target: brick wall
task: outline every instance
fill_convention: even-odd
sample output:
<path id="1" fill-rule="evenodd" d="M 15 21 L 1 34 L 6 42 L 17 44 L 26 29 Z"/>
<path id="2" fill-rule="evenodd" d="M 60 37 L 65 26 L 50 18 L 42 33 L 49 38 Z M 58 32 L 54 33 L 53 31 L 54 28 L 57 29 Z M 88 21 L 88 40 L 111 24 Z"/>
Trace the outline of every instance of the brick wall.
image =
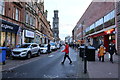
<path id="1" fill-rule="evenodd" d="M 117 4 L 117 27 L 118 25 L 117 29 L 118 33 L 117 31 L 117 38 L 118 36 L 117 40 L 118 38 L 118 43 L 117 48 L 118 46 L 118 52 L 120 56 L 120 0 Z"/>
<path id="2" fill-rule="evenodd" d="M 95 22 L 99 19 L 104 16 L 111 11 L 115 9 L 115 5 L 114 2 L 92 2 L 86 10 L 82 17 L 80 18 L 76 25 L 77 26 L 78 24 L 78 27 L 80 23 L 81 24 L 84 22 L 83 26 L 84 25 L 83 29 L 82 28 L 81 26 L 78 30 L 75 30 L 75 34 L 76 32 L 77 34 L 81 32 L 81 31 L 85 29 L 87 29 L 85 28 L 93 24 L 93 22 Z M 79 8 L 78 11 L 80 11 Z"/>

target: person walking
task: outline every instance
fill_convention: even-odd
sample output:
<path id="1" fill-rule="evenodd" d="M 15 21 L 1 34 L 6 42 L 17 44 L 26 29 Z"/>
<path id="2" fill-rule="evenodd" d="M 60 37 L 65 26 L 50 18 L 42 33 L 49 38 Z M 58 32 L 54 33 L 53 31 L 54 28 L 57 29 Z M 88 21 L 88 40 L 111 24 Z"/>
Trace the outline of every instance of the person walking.
<path id="1" fill-rule="evenodd" d="M 66 41 L 65 45 L 65 49 L 61 52 L 65 52 L 64 59 L 61 63 L 64 64 L 64 63 L 66 59 L 66 56 L 69 60 L 71 65 L 72 63 L 72 62 L 69 56 L 69 46 Z"/>
<path id="2" fill-rule="evenodd" d="M 115 47 L 115 43 L 114 45 L 112 41 L 109 45 L 108 51 L 110 55 L 110 60 L 113 64 L 113 55 L 116 51 Z"/>
<path id="3" fill-rule="evenodd" d="M 48 43 L 47 48 L 47 53 L 50 54 L 50 45 L 51 47 L 50 43 Z"/>
<path id="4" fill-rule="evenodd" d="M 98 50 L 99 58 L 99 60 L 100 62 L 102 57 L 102 62 L 104 62 L 104 60 L 105 48 L 102 44 Z"/>

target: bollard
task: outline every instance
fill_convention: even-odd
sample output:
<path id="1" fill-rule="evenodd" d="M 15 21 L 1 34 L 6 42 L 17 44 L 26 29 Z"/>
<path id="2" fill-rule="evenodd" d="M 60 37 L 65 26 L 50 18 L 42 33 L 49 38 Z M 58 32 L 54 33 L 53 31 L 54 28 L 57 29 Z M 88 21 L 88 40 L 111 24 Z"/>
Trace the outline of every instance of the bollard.
<path id="1" fill-rule="evenodd" d="M 84 59 L 84 72 L 86 75 L 87 71 L 87 55 L 86 57 L 87 50 L 87 46 L 85 46 Z"/>

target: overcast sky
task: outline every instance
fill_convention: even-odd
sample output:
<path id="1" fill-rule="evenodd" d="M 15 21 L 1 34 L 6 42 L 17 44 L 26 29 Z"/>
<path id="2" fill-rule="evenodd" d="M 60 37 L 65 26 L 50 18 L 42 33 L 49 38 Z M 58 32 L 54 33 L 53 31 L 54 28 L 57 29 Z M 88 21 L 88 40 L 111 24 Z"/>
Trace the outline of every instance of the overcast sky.
<path id="1" fill-rule="evenodd" d="M 54 14 L 54 10 L 58 10 L 59 12 L 58 17 L 59 15 L 59 35 L 62 40 L 64 40 L 66 36 L 70 35 L 70 36 L 72 35 L 72 31 L 76 24 L 83 14 L 87 8 L 90 4 L 92 0 L 44 0 L 44 4 L 45 10 L 48 10 L 48 19 L 51 23 L 51 28 L 52 26 L 53 18 Z"/>

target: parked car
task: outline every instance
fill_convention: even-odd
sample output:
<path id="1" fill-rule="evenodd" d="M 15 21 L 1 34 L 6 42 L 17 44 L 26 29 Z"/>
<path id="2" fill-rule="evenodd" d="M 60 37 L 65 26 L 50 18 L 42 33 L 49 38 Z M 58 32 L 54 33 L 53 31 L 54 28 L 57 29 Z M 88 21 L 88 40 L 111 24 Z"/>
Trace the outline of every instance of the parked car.
<path id="1" fill-rule="evenodd" d="M 50 43 L 51 47 L 50 46 L 51 50 L 57 50 L 57 45 L 54 43 Z"/>
<path id="2" fill-rule="evenodd" d="M 60 49 L 60 44 L 57 44 L 57 49 Z"/>
<path id="3" fill-rule="evenodd" d="M 40 54 L 40 48 L 38 44 L 34 43 L 26 43 L 19 46 L 19 47 L 12 50 L 12 58 L 19 57 L 23 58 L 24 57 L 29 59 L 30 57 L 31 59 L 31 56 L 35 55 L 39 56 Z"/>
<path id="4" fill-rule="evenodd" d="M 40 44 L 40 47 L 41 53 L 47 53 L 48 48 L 47 45 L 49 44 Z M 50 49 L 50 51 L 51 51 L 51 50 Z"/>

